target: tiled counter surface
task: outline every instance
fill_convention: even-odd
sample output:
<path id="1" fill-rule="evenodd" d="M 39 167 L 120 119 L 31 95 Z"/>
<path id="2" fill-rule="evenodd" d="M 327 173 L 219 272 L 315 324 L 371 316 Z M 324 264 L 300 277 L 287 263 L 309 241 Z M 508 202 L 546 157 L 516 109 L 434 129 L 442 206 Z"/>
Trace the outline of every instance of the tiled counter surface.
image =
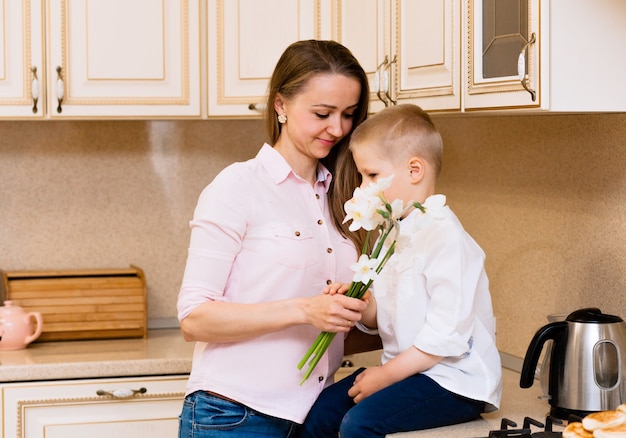
<path id="1" fill-rule="evenodd" d="M 190 373 L 193 344 L 185 342 L 178 329 L 150 330 L 147 339 L 131 339 L 67 342 L 55 342 L 33 343 L 23 350 L 13 351 L 0 351 L 0 382 L 109 377 L 184 374 Z M 454 438 L 487 437 L 490 430 L 499 429 L 501 419 L 505 417 L 517 422 L 520 427 L 524 417 L 529 416 L 540 421 L 544 420 L 548 410 L 548 403 L 537 398 L 540 393 L 538 381 L 531 389 L 520 389 L 519 384 L 519 373 L 504 368 L 503 402 L 499 411 L 484 415 L 482 419 L 464 424 L 425 431 L 394 434 L 393 438 Z"/>

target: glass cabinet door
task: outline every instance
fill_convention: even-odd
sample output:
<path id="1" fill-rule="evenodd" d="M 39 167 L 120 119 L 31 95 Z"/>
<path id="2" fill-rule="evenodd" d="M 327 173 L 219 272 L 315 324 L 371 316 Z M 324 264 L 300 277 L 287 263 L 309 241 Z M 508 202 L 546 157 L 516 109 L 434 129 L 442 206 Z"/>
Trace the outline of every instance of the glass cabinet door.
<path id="1" fill-rule="evenodd" d="M 518 73 L 517 69 L 518 57 L 529 39 L 528 32 L 528 0 L 483 0 L 482 53 L 482 75 L 484 79 L 514 76 Z M 527 54 L 524 60 L 527 61 Z"/>
<path id="2" fill-rule="evenodd" d="M 539 62 L 538 39 L 539 21 L 538 0 L 467 0 L 467 44 L 465 102 L 465 108 L 498 108 L 538 106 L 537 92 L 539 85 Z"/>

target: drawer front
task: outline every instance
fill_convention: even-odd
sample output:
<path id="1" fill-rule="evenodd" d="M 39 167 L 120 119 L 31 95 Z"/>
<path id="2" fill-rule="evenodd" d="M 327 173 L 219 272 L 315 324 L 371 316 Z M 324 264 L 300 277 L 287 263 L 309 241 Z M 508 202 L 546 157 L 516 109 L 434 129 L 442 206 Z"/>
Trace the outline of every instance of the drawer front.
<path id="1" fill-rule="evenodd" d="M 101 438 L 114 436 L 120 438 L 144 436 L 157 437 L 171 437 L 177 435 L 178 420 L 188 376 L 151 377 L 20 383 L 0 385 L 0 393 L 2 404 L 3 428 L 1 437 L 35 438 L 60 438 L 84 436 L 91 438 Z"/>

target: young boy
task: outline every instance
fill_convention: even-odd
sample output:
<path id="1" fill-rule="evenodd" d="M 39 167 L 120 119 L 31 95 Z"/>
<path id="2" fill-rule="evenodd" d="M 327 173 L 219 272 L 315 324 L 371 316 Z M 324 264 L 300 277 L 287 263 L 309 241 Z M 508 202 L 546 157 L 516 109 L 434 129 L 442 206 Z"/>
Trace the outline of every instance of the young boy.
<path id="1" fill-rule="evenodd" d="M 302 438 L 336 437 L 340 433 L 341 438 L 382 437 L 391 433 L 426 429 L 465 422 L 478 418 L 481 413 L 497 410 L 501 397 L 501 363 L 495 343 L 494 319 L 487 277 L 484 268 L 484 252 L 464 229 L 441 195 L 436 195 L 436 181 L 442 166 L 443 145 L 441 137 L 428 115 L 418 106 L 405 104 L 386 108 L 361 124 L 352 134 L 350 149 L 364 187 L 377 179 L 394 175 L 391 185 L 383 192 L 389 201 L 401 199 L 405 205 L 417 201 L 425 206 L 426 214 L 414 209 L 401 220 L 397 249 L 374 282 L 368 306 L 358 327 L 365 331 L 377 329 L 383 342 L 382 365 L 360 370 L 324 390 L 309 413 L 301 431 Z M 344 293 L 348 285 L 332 285 L 328 293 Z"/>

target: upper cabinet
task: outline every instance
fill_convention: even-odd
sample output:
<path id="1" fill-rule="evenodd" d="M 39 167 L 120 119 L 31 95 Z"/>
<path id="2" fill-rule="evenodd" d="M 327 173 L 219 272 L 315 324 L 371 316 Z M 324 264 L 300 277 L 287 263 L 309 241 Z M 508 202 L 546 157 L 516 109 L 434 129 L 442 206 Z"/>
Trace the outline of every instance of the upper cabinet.
<path id="1" fill-rule="evenodd" d="M 236 117 L 260 117 L 264 108 L 270 76 L 280 55 L 293 41 L 307 39 L 335 39 L 350 49 L 363 66 L 370 80 L 372 113 L 397 103 L 414 103 L 431 112 L 526 111 L 546 112 L 626 111 L 626 58 L 621 47 L 626 38 L 626 0 L 159 0 L 0 0 L 0 118 L 23 119 L 134 119 Z"/>
<path id="2" fill-rule="evenodd" d="M 465 0 L 464 37 L 466 75 L 464 85 L 464 109 L 468 111 L 479 110 L 530 109 L 560 112 L 611 111 L 626 111 L 626 84 L 623 79 L 623 73 L 626 69 L 626 60 L 621 45 L 626 39 L 626 3 L 622 0 L 554 0 L 550 1 L 530 0 Z"/>
<path id="3" fill-rule="evenodd" d="M 0 56 L 0 62 L 5 62 L 0 95 L 2 116 L 17 117 L 124 118 L 201 117 L 200 82 L 200 39 L 199 0 L 132 0 L 48 0 L 42 12 L 42 1 L 25 0 L 21 2 L 0 0 L 5 11 L 0 24 L 5 27 L 5 32 L 0 32 L 4 56 Z"/>
<path id="4" fill-rule="evenodd" d="M 461 106 L 460 76 L 461 44 L 460 25 L 460 0 L 337 0 L 333 5 L 333 38 L 345 45 L 353 52 L 368 74 L 372 96 L 371 110 L 375 112 L 387 105 L 398 103 L 414 103 L 430 111 L 459 110 Z"/>
<path id="5" fill-rule="evenodd" d="M 387 94 L 391 92 L 387 86 L 389 75 L 389 58 L 391 51 L 390 37 L 391 39 L 390 0 L 339 0 L 333 3 L 332 18 L 333 16 L 332 38 L 346 46 L 359 61 L 368 76 L 370 92 L 370 112 L 376 112 L 383 108 L 390 98 Z M 382 89 L 387 88 L 387 93 Z"/>
<path id="6" fill-rule="evenodd" d="M 393 73 L 391 83 L 393 100 L 415 103 L 429 111 L 446 110 L 458 110 L 460 106 L 460 33 L 460 7 L 459 0 L 395 0 L 392 6 L 392 55 L 389 60 Z M 394 62 L 398 67 L 393 70 Z"/>
<path id="7" fill-rule="evenodd" d="M 48 58 L 46 74 L 47 94 L 47 110 L 50 117 L 64 116 L 79 117 L 135 117 L 200 116 L 200 73 L 199 0 L 49 0 L 47 34 Z"/>
<path id="8" fill-rule="evenodd" d="M 0 117 L 29 118 L 41 118 L 43 114 L 41 99 L 41 80 L 43 76 L 43 34 L 41 2 L 37 1 L 24 0 L 20 2 L 11 0 L 0 0 Z"/>
<path id="9" fill-rule="evenodd" d="M 297 40 L 330 38 L 330 25 L 329 20 L 330 0 L 208 0 L 207 15 L 207 49 L 208 116 L 260 116 L 265 106 L 268 84 L 277 61 L 287 46 Z"/>

